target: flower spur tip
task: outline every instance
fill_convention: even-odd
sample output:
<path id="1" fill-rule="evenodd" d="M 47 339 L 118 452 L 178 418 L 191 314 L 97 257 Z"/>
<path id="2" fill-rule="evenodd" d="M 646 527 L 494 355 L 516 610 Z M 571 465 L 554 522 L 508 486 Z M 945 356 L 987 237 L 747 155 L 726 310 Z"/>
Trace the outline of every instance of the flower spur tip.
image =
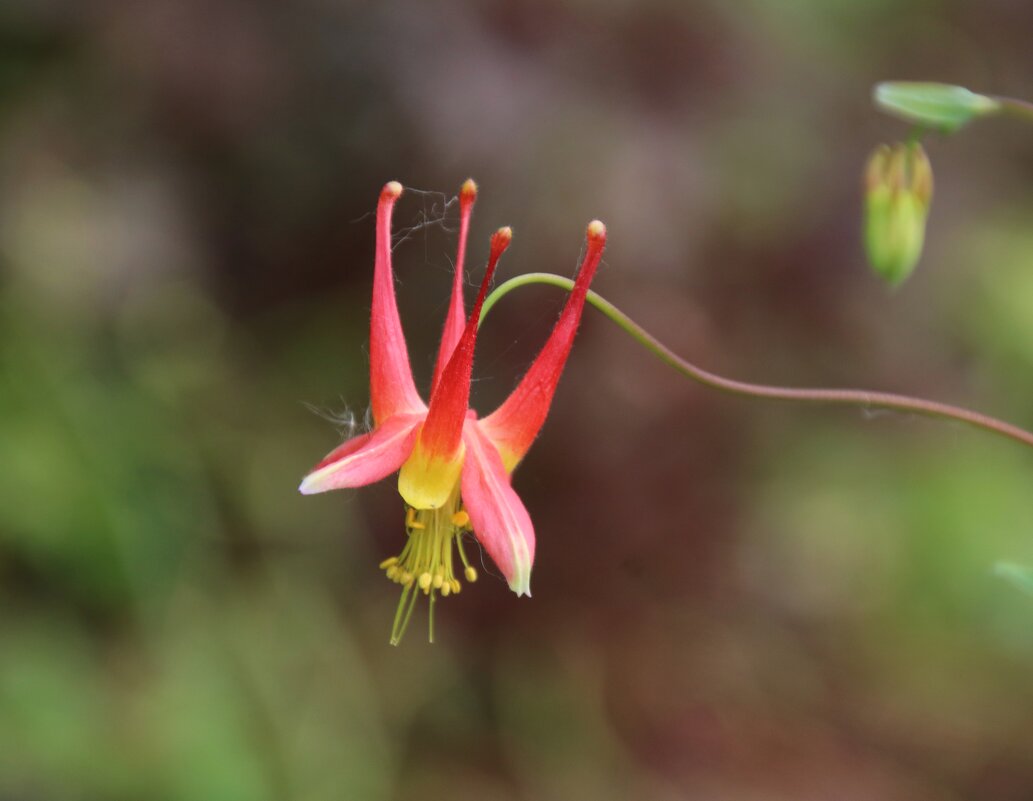
<path id="1" fill-rule="evenodd" d="M 492 236 L 491 241 L 491 254 L 493 258 L 498 258 L 504 250 L 508 247 L 512 240 L 513 232 L 511 227 L 506 226 L 498 229 Z"/>

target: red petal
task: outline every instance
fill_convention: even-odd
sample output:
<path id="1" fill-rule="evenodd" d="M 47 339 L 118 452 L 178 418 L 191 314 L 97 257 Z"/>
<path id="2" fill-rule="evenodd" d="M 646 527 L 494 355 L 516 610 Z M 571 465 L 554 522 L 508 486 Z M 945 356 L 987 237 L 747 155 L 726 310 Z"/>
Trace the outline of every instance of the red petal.
<path id="1" fill-rule="evenodd" d="M 460 191 L 460 222 L 459 237 L 451 299 L 444 326 L 431 386 L 431 395 L 436 390 L 440 377 L 464 331 L 464 315 L 463 292 L 464 266 L 467 240 L 473 206 L 477 196 L 477 187 L 472 179 L 468 179 L 463 185 Z"/>
<path id="2" fill-rule="evenodd" d="M 303 481 L 298 490 L 303 494 L 313 494 L 335 489 L 363 486 L 384 478 L 399 469 L 412 451 L 418 425 L 423 418 L 422 412 L 408 415 L 399 415 L 389 418 L 372 432 L 348 440 L 325 457 Z"/>
<path id="3" fill-rule="evenodd" d="M 530 595 L 529 583 L 535 550 L 535 539 L 533 527 L 529 514 L 510 484 L 510 479 L 499 453 L 489 439 L 481 432 L 477 421 L 469 420 L 464 429 L 464 441 L 466 445 L 466 456 L 463 469 L 461 490 L 463 503 L 469 515 L 474 534 L 506 578 L 511 589 L 519 595 Z"/>
<path id="4" fill-rule="evenodd" d="M 586 295 L 601 258 L 606 239 L 606 229 L 600 221 L 594 221 L 588 225 L 586 252 L 572 291 L 550 336 L 532 365 L 516 388 L 496 411 L 480 421 L 481 428 L 498 447 L 508 469 L 512 470 L 527 452 L 545 421 L 559 380 L 571 349 L 583 309 Z"/>
<path id="5" fill-rule="evenodd" d="M 395 202 L 403 189 L 397 182 L 389 182 L 382 190 L 377 208 L 375 264 L 371 318 L 370 349 L 370 393 L 374 421 L 378 424 L 397 414 L 421 412 L 426 409 L 415 387 L 396 302 L 391 259 L 391 218 Z"/>
<path id="6" fill-rule="evenodd" d="M 469 398 L 473 357 L 481 308 L 498 261 L 511 241 L 512 233 L 509 228 L 502 228 L 492 236 L 490 256 L 482 284 L 469 319 L 458 343 L 442 374 L 437 390 L 432 395 L 426 422 L 420 432 L 420 444 L 430 459 L 450 459 L 456 454 L 462 439 L 462 429 L 469 405 Z"/>

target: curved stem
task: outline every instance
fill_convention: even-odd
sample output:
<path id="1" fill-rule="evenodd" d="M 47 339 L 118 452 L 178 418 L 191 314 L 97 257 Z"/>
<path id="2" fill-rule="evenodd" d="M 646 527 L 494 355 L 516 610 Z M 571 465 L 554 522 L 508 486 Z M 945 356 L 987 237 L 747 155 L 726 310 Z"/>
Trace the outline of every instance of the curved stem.
<path id="1" fill-rule="evenodd" d="M 1011 115 L 1033 121 L 1033 103 L 1019 99 L 997 96 L 991 98 L 1000 104 L 1001 109 Z"/>
<path id="2" fill-rule="evenodd" d="M 766 399 L 856 406 L 867 409 L 885 409 L 956 421 L 1003 436 L 1033 448 L 1033 433 L 987 415 L 943 403 L 891 393 L 851 389 L 795 388 L 756 384 L 729 379 L 703 369 L 678 356 L 611 303 L 590 290 L 586 299 L 620 328 L 673 369 L 704 386 L 741 396 Z M 544 284 L 572 290 L 573 280 L 548 273 L 528 273 L 508 280 L 496 288 L 484 302 L 480 321 L 482 325 L 490 310 L 502 297 L 518 287 L 531 284 Z"/>

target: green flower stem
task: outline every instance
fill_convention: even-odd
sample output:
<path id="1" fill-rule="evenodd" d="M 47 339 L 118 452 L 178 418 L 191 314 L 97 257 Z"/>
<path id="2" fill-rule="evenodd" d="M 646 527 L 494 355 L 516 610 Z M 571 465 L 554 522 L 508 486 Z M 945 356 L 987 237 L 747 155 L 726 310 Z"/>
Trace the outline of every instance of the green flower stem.
<path id="1" fill-rule="evenodd" d="M 1022 118 L 1033 123 L 1033 103 L 1017 99 L 1005 97 L 993 97 L 993 99 L 999 103 L 1002 111 L 1012 116 Z"/>
<path id="2" fill-rule="evenodd" d="M 990 416 L 939 402 L 890 393 L 852 389 L 795 388 L 755 384 L 729 379 L 702 369 L 675 354 L 610 302 L 589 290 L 587 301 L 654 355 L 681 374 L 707 387 L 740 396 L 765 399 L 854 406 L 866 409 L 883 409 L 961 422 L 1033 447 L 1033 433 Z M 480 321 L 482 325 L 492 307 L 504 296 L 518 287 L 533 284 L 544 284 L 559 287 L 569 292 L 574 282 L 567 278 L 547 273 L 528 273 L 508 280 L 493 290 L 484 303 Z"/>

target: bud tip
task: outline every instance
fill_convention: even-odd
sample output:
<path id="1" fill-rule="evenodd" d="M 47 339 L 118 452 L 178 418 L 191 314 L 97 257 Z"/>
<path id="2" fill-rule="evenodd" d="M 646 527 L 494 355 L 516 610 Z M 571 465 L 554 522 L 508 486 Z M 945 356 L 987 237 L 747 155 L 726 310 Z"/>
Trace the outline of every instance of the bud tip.
<path id="1" fill-rule="evenodd" d="M 462 203 L 471 203 L 477 198 L 478 186 L 472 178 L 466 180 L 463 184 L 460 191 L 460 198 Z"/>
<path id="2" fill-rule="evenodd" d="M 605 240 L 606 234 L 606 226 L 599 220 L 597 219 L 590 222 L 587 227 L 586 235 L 589 240 Z"/>
<path id="3" fill-rule="evenodd" d="M 398 181 L 391 181 L 384 185 L 382 192 L 382 196 L 385 198 L 397 198 L 403 193 L 403 187 Z"/>

